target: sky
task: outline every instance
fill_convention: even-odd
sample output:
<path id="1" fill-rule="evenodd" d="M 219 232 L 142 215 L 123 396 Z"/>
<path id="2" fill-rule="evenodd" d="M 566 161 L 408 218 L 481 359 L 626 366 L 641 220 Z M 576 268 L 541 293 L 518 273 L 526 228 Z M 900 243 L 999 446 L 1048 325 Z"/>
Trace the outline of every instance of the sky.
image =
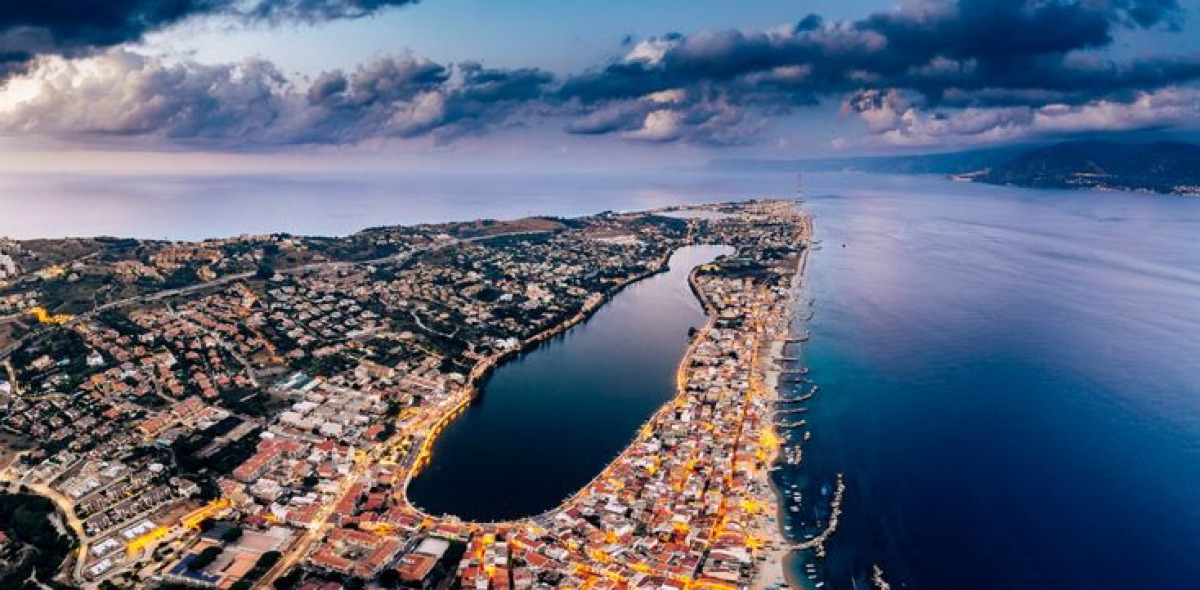
<path id="1" fill-rule="evenodd" d="M 944 151 L 1097 136 L 1116 139 L 1195 138 L 1200 130 L 1200 0 L 609 0 L 591 3 L 551 0 L 44 0 L 0 3 L 0 171 L 215 169 L 237 170 L 462 166 L 602 168 L 607 165 L 677 165 L 720 157 L 784 158 Z"/>

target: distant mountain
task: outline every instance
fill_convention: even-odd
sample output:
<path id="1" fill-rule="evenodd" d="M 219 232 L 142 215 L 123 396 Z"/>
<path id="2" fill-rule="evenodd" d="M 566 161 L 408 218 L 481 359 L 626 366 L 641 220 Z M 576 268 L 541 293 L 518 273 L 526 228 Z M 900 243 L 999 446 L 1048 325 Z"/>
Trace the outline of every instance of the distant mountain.
<path id="1" fill-rule="evenodd" d="M 1040 188 L 1085 188 L 1137 190 L 1182 194 L 1200 194 L 1200 146 L 1182 142 L 1166 142 L 1127 144 L 1103 141 L 1074 141 L 1039 147 L 1019 147 L 909 156 L 809 159 L 799 160 L 716 160 L 710 163 L 709 169 L 732 171 L 781 172 L 817 172 L 850 171 L 904 174 L 943 174 L 959 180 Z"/>
<path id="2" fill-rule="evenodd" d="M 1048 146 L 1031 150 L 977 175 L 974 180 L 996 184 L 1009 184 L 1041 188 L 1107 188 L 1193 194 L 1200 193 L 1200 146 L 1181 142 L 1159 142 L 1144 144 L 1125 144 L 1097 141 L 1076 141 Z"/>
<path id="3" fill-rule="evenodd" d="M 1013 158 L 1022 153 L 1025 148 L 1005 148 L 907 156 L 857 157 L 786 160 L 721 159 L 711 161 L 708 167 L 713 170 L 755 172 L 840 172 L 844 171 L 907 174 L 965 174 L 989 168 L 996 164 Z"/>

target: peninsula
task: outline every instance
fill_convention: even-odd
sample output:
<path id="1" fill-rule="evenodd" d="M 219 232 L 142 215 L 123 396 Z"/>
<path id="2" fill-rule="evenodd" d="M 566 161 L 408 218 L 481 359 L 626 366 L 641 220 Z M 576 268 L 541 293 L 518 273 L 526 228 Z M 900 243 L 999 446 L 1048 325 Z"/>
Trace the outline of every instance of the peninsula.
<path id="1" fill-rule="evenodd" d="M 589 216 L 374 228 L 342 239 L 269 235 L 183 243 L 101 238 L 0 242 L 5 274 L 0 281 L 0 425 L 9 436 L 1 477 L 11 489 L 52 500 L 75 547 L 54 578 L 38 580 L 51 587 L 355 588 L 370 584 L 392 588 L 737 588 L 781 585 L 779 561 L 791 548 L 781 536 L 769 473 L 781 445 L 776 431 L 778 367 L 811 234 L 811 219 L 792 202 L 771 200 Z M 481 523 L 424 513 L 407 499 L 408 482 L 438 457 L 430 455 L 437 434 L 474 402 L 480 386 L 498 364 L 586 319 L 624 286 L 662 270 L 672 251 L 693 243 L 729 245 L 735 252 L 693 270 L 689 282 L 709 317 L 694 333 L 678 368 L 675 396 L 646 422 L 623 452 L 576 494 L 545 513 L 507 522 Z"/>

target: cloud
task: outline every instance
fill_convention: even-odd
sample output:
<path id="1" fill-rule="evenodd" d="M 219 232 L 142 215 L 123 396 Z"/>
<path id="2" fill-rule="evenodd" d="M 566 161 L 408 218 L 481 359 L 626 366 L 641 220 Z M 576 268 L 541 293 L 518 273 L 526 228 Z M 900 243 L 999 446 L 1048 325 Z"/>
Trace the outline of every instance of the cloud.
<path id="1" fill-rule="evenodd" d="M 327 71 L 311 82 L 290 80 L 269 62 L 253 59 L 236 64 L 209 65 L 192 62 L 173 63 L 117 49 L 84 60 L 45 59 L 26 77 L 35 81 L 38 91 L 31 97 L 8 99 L 0 92 L 0 104 L 10 104 L 0 111 L 0 131 L 12 134 L 34 134 L 76 138 L 124 136 L 147 136 L 230 149 L 248 149 L 299 144 L 351 144 L 378 139 L 430 136 L 441 142 L 510 123 L 513 116 L 537 97 L 551 76 L 535 69 L 504 70 L 488 69 L 473 63 L 446 66 L 420 57 L 387 57 L 374 60 L 351 72 Z"/>
<path id="2" fill-rule="evenodd" d="M 944 108 L 981 110 L 1088 104 L 1098 101 L 1127 102 L 1139 93 L 1184 84 L 1200 78 L 1200 55 L 1159 56 L 1120 61 L 1106 53 L 1118 32 L 1126 28 L 1177 30 L 1183 14 L 1176 0 L 1090 0 L 1073 2 L 1038 0 L 910 0 L 893 9 L 852 21 L 829 21 L 817 15 L 806 16 L 793 27 L 758 30 L 708 30 L 689 35 L 674 34 L 635 42 L 626 54 L 606 66 L 566 78 L 557 95 L 580 106 L 585 115 L 567 130 L 575 132 L 628 134 L 629 120 L 645 114 L 644 98 L 670 89 L 720 96 L 723 101 L 766 114 L 787 114 L 794 108 L 818 103 L 823 97 L 902 91 L 914 113 Z M 664 116 L 655 121 L 659 129 L 673 128 Z"/>
<path id="3" fill-rule="evenodd" d="M 840 138 L 834 147 L 907 148 L 964 147 L 1008 142 L 1062 137 L 1093 132 L 1114 132 L 1153 129 L 1200 130 L 1200 89 L 1193 87 L 1178 87 L 1139 92 L 1126 101 L 1101 99 L 1078 105 L 1052 104 L 1036 107 L 1024 106 L 956 109 L 947 111 L 923 111 L 897 91 L 865 91 L 847 100 L 843 109 L 858 116 L 867 128 L 867 136 L 856 141 Z"/>
<path id="4" fill-rule="evenodd" d="M 141 39 L 145 34 L 172 26 L 191 18 L 208 16 L 227 17 L 241 21 L 274 23 L 297 22 L 312 23 L 340 19 L 360 18 L 390 7 L 412 4 L 417 0 L 106 0 L 94 2 L 81 2 L 77 0 L 35 0 L 7 2 L 0 11 L 0 78 L 24 71 L 34 58 L 41 55 L 81 56 Z"/>
<path id="5" fill-rule="evenodd" d="M 1175 27 L 1182 13 L 1174 0 L 1094 0 L 1082 2 L 1049 2 L 1042 0 L 944 0 L 908 1 L 895 10 L 877 13 L 858 21 L 830 22 L 811 14 L 794 27 L 753 31 L 732 30 L 704 31 L 688 36 L 675 35 L 641 41 L 618 62 L 568 79 L 561 90 L 565 96 L 587 102 L 636 98 L 652 92 L 704 83 L 725 85 L 731 92 L 824 95 L 856 91 L 868 87 L 913 89 L 934 105 L 950 95 L 959 101 L 988 102 L 990 94 L 973 94 L 987 89 L 1010 91 L 1001 100 L 1018 100 L 1021 91 L 1044 89 L 1066 98 L 1141 89 L 1148 85 L 1166 85 L 1200 77 L 1200 60 L 1194 56 L 1144 59 L 1121 63 L 1077 53 L 1109 47 L 1117 28 Z"/>
<path id="6" fill-rule="evenodd" d="M 1184 14 L 1176 0 L 903 0 L 896 8 L 853 20 L 830 20 L 810 14 L 791 26 L 751 30 L 711 30 L 626 40 L 619 55 L 600 67 L 558 78 L 536 68 L 491 69 L 477 63 L 444 64 L 413 56 L 380 58 L 352 69 L 327 71 L 310 80 L 284 76 L 274 65 L 257 59 L 229 65 L 174 62 L 132 54 L 120 45 L 192 17 L 213 16 L 252 22 L 314 22 L 367 16 L 414 0 L 111 0 L 86 11 L 70 0 L 46 0 L 0 13 L 0 69 L 29 70 L 21 82 L 35 81 L 40 90 L 30 97 L 0 97 L 0 131 L 73 137 L 143 136 L 241 149 L 306 144 L 353 144 L 383 139 L 430 137 L 442 143 L 533 120 L 552 120 L 573 136 L 611 136 L 642 143 L 685 143 L 708 146 L 743 145 L 763 138 L 767 120 L 824 101 L 843 102 L 845 113 L 863 122 L 869 144 L 900 146 L 992 142 L 1041 133 L 1070 132 L 1069 121 L 1106 121 L 1115 126 L 1187 125 L 1163 103 L 1200 78 L 1200 55 L 1149 55 L 1127 60 L 1110 51 L 1120 33 L 1131 29 L 1178 30 Z M 1157 106 L 1140 107 L 1149 96 Z"/>

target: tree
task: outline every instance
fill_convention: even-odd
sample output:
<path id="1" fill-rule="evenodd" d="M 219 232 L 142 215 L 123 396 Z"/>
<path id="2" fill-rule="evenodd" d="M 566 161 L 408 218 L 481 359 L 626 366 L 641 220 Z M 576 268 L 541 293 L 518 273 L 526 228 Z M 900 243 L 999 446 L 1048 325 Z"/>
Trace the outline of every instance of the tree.
<path id="1" fill-rule="evenodd" d="M 275 262 L 272 260 L 268 260 L 264 259 L 258 264 L 255 275 L 258 280 L 269 280 L 275 273 Z"/>
<path id="2" fill-rule="evenodd" d="M 268 551 L 260 557 L 256 564 L 256 568 L 261 568 L 264 570 L 268 570 L 279 562 L 282 556 L 282 554 L 278 551 Z"/>
<path id="3" fill-rule="evenodd" d="M 273 584 L 276 590 L 290 590 L 298 585 L 301 580 L 303 573 L 301 569 L 297 568 L 290 570 L 286 575 L 275 580 Z"/>
<path id="4" fill-rule="evenodd" d="M 228 529 L 221 534 L 221 539 L 227 543 L 231 543 L 235 542 L 243 536 L 243 530 L 239 527 L 234 526 Z"/>
<path id="5" fill-rule="evenodd" d="M 202 551 L 188 563 L 188 569 L 195 571 L 200 570 L 212 564 L 215 560 L 223 551 L 222 547 L 218 546 L 211 546 L 206 548 Z"/>
<path id="6" fill-rule="evenodd" d="M 400 575 L 397 570 L 388 568 L 382 572 L 379 577 L 379 584 L 386 588 L 397 588 L 400 583 Z"/>

